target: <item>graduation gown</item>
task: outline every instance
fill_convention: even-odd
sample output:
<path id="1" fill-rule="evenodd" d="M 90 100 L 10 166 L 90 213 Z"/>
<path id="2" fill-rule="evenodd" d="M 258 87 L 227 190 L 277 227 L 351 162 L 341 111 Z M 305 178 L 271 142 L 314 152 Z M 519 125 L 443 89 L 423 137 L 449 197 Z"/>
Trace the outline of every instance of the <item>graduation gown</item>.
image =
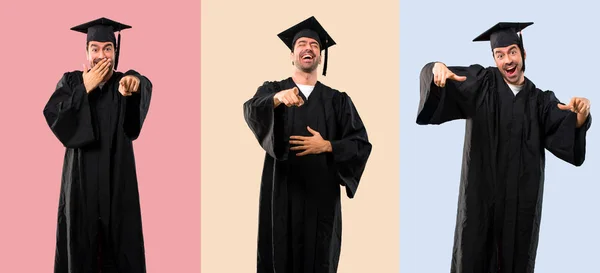
<path id="1" fill-rule="evenodd" d="M 466 76 L 466 82 L 447 80 L 445 88 L 439 88 L 433 82 L 433 63 L 429 63 L 421 70 L 420 87 L 420 100 L 417 119 L 419 125 L 433 124 L 437 125 L 457 119 L 466 119 L 466 130 L 453 253 L 451 267 L 452 273 L 497 273 L 533 273 L 537 249 L 542 208 L 545 159 L 545 149 L 562 160 L 576 166 L 584 164 L 586 148 L 586 133 L 591 125 L 591 114 L 582 127 L 576 129 L 576 114 L 569 111 L 560 110 L 557 106 L 560 102 L 552 91 L 541 91 L 526 77 L 523 89 L 515 96 L 496 67 L 485 68 L 479 65 L 464 67 L 448 67 L 451 71 L 460 76 Z"/>
<path id="2" fill-rule="evenodd" d="M 346 93 L 335 90 L 318 81 L 308 99 L 300 92 L 305 104 L 300 107 L 287 107 L 283 104 L 274 108 L 273 97 L 279 91 L 296 87 L 291 77 L 281 81 L 267 82 L 260 86 L 254 96 L 243 105 L 245 121 L 266 153 L 264 163 L 260 191 L 258 247 L 257 256 L 257 272 L 298 273 L 323 273 L 336 272 L 340 254 L 342 225 L 340 195 L 340 185 L 345 186 L 346 194 L 349 198 L 353 198 L 356 192 L 372 148 L 364 125 L 350 98 Z M 323 139 L 331 141 L 332 152 L 314 155 L 296 156 L 296 151 L 290 151 L 289 137 L 293 135 L 311 136 L 307 126 L 320 133 Z"/>
<path id="3" fill-rule="evenodd" d="M 66 148 L 63 167 L 58 210 L 58 220 L 56 238 L 55 273 L 80 273 L 99 272 L 98 268 L 102 265 L 102 272 L 119 272 L 138 273 L 145 272 L 145 257 L 138 189 L 132 141 L 138 138 L 149 108 L 152 89 L 152 84 L 147 78 L 130 69 L 127 73 L 115 72 L 102 88 L 99 87 L 87 94 L 84 85 L 81 71 L 68 72 L 63 75 L 47 103 L 43 112 L 48 125 L 56 137 Z M 139 92 L 127 97 L 122 96 L 118 91 L 120 79 L 126 75 L 136 75 L 140 80 Z"/>

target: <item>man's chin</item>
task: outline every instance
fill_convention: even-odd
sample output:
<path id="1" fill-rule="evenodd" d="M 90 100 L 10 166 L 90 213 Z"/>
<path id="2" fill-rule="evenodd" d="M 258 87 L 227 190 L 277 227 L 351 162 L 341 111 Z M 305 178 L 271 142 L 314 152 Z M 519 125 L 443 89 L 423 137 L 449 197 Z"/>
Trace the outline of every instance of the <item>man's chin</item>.
<path id="1" fill-rule="evenodd" d="M 509 83 L 513 85 L 519 85 L 520 83 L 521 76 L 520 75 L 516 75 L 509 77 L 508 75 L 504 74 L 504 80 Z"/>
<path id="2" fill-rule="evenodd" d="M 307 67 L 301 66 L 296 67 L 301 71 L 305 73 L 310 73 L 314 72 L 317 68 L 316 66 L 309 66 Z"/>

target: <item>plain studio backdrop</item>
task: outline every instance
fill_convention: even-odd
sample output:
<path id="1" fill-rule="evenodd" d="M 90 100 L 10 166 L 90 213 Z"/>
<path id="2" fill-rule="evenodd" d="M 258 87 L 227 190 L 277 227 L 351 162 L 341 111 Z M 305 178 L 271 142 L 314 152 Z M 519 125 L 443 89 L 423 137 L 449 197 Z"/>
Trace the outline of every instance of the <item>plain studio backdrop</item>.
<path id="1" fill-rule="evenodd" d="M 101 2 L 64 1 L 13 1 L 0 8 L 0 23 L 2 30 L 0 77 L 2 84 L 0 99 L 0 157 L 1 161 L 0 182 L 0 263 L 2 272 L 53 272 L 58 202 L 63 160 L 65 149 L 52 133 L 43 117 L 43 109 L 62 75 L 67 71 L 80 70 L 85 62 L 86 35 L 68 30 L 72 27 L 101 17 L 105 17 L 133 26 L 121 32 L 122 42 L 118 71 L 133 69 L 148 77 L 153 82 L 153 93 L 150 109 L 139 139 L 134 142 L 134 148 L 140 193 L 148 272 L 160 273 L 181 272 L 199 272 L 200 240 L 200 140 L 200 51 L 200 5 L 191 1 L 145 1 Z"/>
<path id="2" fill-rule="evenodd" d="M 288 49 L 277 37 L 278 33 L 307 18 L 314 15 L 338 44 L 330 48 L 327 76 L 323 77 L 319 67 L 319 80 L 325 84 L 350 94 L 366 126 L 373 149 L 355 198 L 351 200 L 342 195 L 343 235 L 339 272 L 353 273 L 376 272 L 398 272 L 399 243 L 399 130 L 399 78 L 399 24 L 398 19 L 399 5 L 398 1 L 387 1 L 372 5 L 349 1 L 306 1 L 293 3 L 285 1 L 214 1 L 202 2 L 202 199 L 202 272 L 255 272 L 260 180 L 265 153 L 243 119 L 243 103 L 252 97 L 260 85 L 266 80 L 281 80 L 290 76 L 293 70 Z"/>
<path id="3" fill-rule="evenodd" d="M 456 121 L 437 126 L 420 126 L 415 123 L 419 99 L 419 73 L 426 62 L 441 61 L 449 65 L 467 66 L 476 63 L 486 66 L 495 66 L 489 42 L 470 42 L 477 36 L 500 21 L 535 22 L 523 31 L 524 45 L 527 54 L 525 75 L 540 89 L 554 91 L 559 99 L 566 103 L 574 96 L 587 97 L 592 103 L 591 112 L 595 119 L 587 136 L 587 154 L 585 164 L 578 168 L 560 160 L 547 151 L 547 155 L 542 219 L 536 267 L 536 272 L 590 272 L 597 268 L 600 223 L 597 210 L 600 206 L 598 169 L 600 157 L 600 145 L 598 141 L 600 98 L 597 85 L 598 73 L 597 2 L 579 0 L 554 2 L 532 1 L 505 3 L 482 1 L 402 1 L 400 9 L 401 57 L 400 61 L 401 93 L 400 101 L 401 163 L 400 189 L 401 211 L 401 272 L 411 273 L 424 272 L 449 272 L 453 245 L 464 138 L 465 121 Z"/>

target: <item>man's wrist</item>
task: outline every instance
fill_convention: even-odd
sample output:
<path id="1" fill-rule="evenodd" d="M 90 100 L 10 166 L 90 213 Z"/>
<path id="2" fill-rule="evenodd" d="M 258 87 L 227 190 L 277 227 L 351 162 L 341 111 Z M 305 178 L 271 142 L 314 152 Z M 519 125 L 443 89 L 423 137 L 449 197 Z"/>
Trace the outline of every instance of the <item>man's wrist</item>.
<path id="1" fill-rule="evenodd" d="M 273 100 L 274 106 L 275 107 L 279 106 L 281 103 L 277 98 L 276 96 L 273 96 Z"/>
<path id="2" fill-rule="evenodd" d="M 330 141 L 324 141 L 326 142 L 326 146 L 325 151 L 328 152 L 332 152 L 332 145 Z"/>

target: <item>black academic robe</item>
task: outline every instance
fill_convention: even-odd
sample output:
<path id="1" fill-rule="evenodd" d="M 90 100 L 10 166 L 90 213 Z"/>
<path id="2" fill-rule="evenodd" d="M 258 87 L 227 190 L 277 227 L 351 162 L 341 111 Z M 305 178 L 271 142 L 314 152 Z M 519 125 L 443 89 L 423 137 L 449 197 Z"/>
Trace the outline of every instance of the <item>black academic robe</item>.
<path id="1" fill-rule="evenodd" d="M 560 110 L 557 106 L 560 102 L 552 91 L 541 91 L 526 77 L 523 89 L 515 96 L 496 67 L 485 68 L 479 65 L 472 65 L 468 67 L 448 67 L 455 74 L 468 77 L 464 82 L 448 80 L 444 89 L 433 84 L 432 62 L 422 68 L 420 81 L 421 95 L 417 120 L 420 125 L 433 124 L 437 125 L 457 119 L 466 119 L 466 130 L 453 253 L 451 267 L 452 273 L 533 273 L 538 243 L 542 206 L 545 160 L 545 149 L 562 160 L 576 166 L 582 165 L 585 159 L 586 145 L 586 133 L 591 125 L 591 114 L 582 127 L 576 129 L 576 114 L 569 111 Z"/>
<path id="2" fill-rule="evenodd" d="M 372 148 L 364 125 L 349 96 L 318 82 L 308 99 L 300 92 L 305 104 L 300 107 L 287 107 L 283 104 L 274 108 L 273 97 L 279 91 L 297 87 L 291 78 L 276 82 L 266 82 L 259 87 L 255 95 L 243 105 L 245 120 L 261 146 L 266 152 L 260 190 L 258 247 L 257 258 L 257 272 L 296 273 L 325 273 L 336 272 L 340 255 L 342 225 L 340 195 L 340 185 L 345 186 L 347 196 L 352 199 L 356 192 Z M 314 155 L 296 156 L 299 152 L 290 150 L 289 137 L 293 135 L 311 136 L 307 126 L 320 133 L 323 138 L 331 142 L 333 152 Z"/>
<path id="3" fill-rule="evenodd" d="M 131 70 L 126 73 L 115 72 L 102 88 L 99 87 L 87 94 L 84 85 L 81 71 L 68 72 L 63 75 L 46 105 L 43 112 L 48 125 L 56 137 L 66 148 L 61 182 L 56 239 L 55 273 L 80 273 L 99 272 L 97 268 L 102 267 L 102 272 L 116 272 L 139 273 L 145 272 L 145 259 L 138 189 L 132 141 L 138 138 L 149 108 L 152 89 L 152 84 L 147 78 Z M 118 91 L 120 79 L 126 75 L 134 75 L 140 79 L 139 92 L 127 97 L 122 96 Z"/>

